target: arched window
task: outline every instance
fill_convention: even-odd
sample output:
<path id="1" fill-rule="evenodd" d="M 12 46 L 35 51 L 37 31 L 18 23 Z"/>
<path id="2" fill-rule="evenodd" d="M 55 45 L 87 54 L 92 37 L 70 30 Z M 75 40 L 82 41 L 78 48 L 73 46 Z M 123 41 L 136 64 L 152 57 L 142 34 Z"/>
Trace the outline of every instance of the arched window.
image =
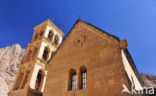
<path id="1" fill-rule="evenodd" d="M 48 58 L 48 52 L 49 54 L 48 49 L 46 46 L 43 53 L 43 59 L 46 61 Z"/>
<path id="2" fill-rule="evenodd" d="M 80 68 L 80 89 L 86 89 L 87 87 L 87 71 L 86 66 L 85 68 L 84 66 Z"/>
<path id="3" fill-rule="evenodd" d="M 35 41 L 38 37 L 38 34 L 35 35 Z"/>
<path id="4" fill-rule="evenodd" d="M 54 41 L 55 45 L 59 45 L 58 44 L 59 39 L 58 36 L 55 36 L 55 37 Z"/>
<path id="5" fill-rule="evenodd" d="M 41 86 L 42 86 L 41 83 L 42 85 L 42 80 L 44 76 L 43 77 L 43 72 L 40 70 L 39 70 L 36 81 L 35 89 L 38 91 L 39 91 Z"/>
<path id="6" fill-rule="evenodd" d="M 71 69 L 69 73 L 69 85 L 68 90 L 76 90 L 77 86 L 77 75 L 75 70 Z"/>
<path id="7" fill-rule="evenodd" d="M 48 39 L 52 41 L 53 34 L 51 30 L 50 32 L 49 30 Z"/>
<path id="8" fill-rule="evenodd" d="M 43 36 L 43 31 L 41 31 L 40 36 Z"/>

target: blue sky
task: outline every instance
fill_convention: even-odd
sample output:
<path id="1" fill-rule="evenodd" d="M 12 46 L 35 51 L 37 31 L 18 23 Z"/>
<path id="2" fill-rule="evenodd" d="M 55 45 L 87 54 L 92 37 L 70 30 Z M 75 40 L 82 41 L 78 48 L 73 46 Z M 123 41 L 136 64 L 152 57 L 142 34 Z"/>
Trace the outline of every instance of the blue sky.
<path id="1" fill-rule="evenodd" d="M 156 0 L 0 0 L 0 48 L 3 47 L 18 43 L 24 48 L 26 48 L 28 43 L 31 39 L 33 32 L 33 27 L 37 25 L 50 17 L 50 19 L 55 18 L 54 23 L 61 29 L 62 29 L 65 34 L 67 34 L 77 19 L 80 13 L 82 20 L 89 22 L 98 27 L 112 34 L 116 35 L 122 39 L 127 38 L 129 43 L 128 48 L 135 62 L 139 72 L 145 73 L 156 74 L 156 65 L 155 61 L 156 57 L 156 37 L 155 39 L 156 33 Z"/>

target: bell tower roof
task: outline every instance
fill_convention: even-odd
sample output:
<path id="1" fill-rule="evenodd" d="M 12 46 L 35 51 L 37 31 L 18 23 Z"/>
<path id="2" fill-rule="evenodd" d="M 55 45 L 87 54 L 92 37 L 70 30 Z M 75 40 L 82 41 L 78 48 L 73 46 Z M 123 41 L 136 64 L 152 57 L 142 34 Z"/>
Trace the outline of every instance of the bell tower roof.
<path id="1" fill-rule="evenodd" d="M 64 35 L 64 34 L 61 29 L 60 29 L 49 19 L 47 19 L 47 20 L 38 25 L 33 28 L 35 30 L 36 30 L 42 26 L 47 25 L 51 26 L 51 27 L 55 28 L 55 31 L 56 29 L 58 33 L 59 32 L 63 37 Z"/>

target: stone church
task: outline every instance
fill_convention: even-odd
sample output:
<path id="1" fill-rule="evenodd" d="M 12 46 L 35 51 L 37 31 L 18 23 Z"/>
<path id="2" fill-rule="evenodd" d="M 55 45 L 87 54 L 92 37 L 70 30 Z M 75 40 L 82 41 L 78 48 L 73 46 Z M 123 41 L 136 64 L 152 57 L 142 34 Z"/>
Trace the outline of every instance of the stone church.
<path id="1" fill-rule="evenodd" d="M 34 29 L 34 34 L 31 41 L 28 45 L 27 52 L 22 62 L 19 67 L 18 75 L 17 75 L 14 83 L 9 93 L 8 92 L 9 96 L 138 96 L 138 95 L 132 95 L 127 92 L 123 92 L 123 88 L 126 86 L 130 91 L 132 84 L 136 90 L 141 90 L 143 87 L 142 81 L 135 65 L 129 53 L 127 48 L 128 44 L 126 39 L 122 40 L 119 38 L 98 28 L 93 25 L 86 22 L 80 19 L 78 19 L 64 40 L 63 39 L 64 33 L 49 19 L 44 22 L 38 25 Z M 139 95 L 139 96 L 143 96 L 144 95 Z"/>

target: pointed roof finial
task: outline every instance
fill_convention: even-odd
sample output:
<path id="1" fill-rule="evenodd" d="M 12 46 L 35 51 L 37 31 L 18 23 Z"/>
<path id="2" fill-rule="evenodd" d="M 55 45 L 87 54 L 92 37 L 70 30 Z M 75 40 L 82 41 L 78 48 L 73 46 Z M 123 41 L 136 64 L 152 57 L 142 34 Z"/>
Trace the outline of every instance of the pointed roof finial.
<path id="1" fill-rule="evenodd" d="M 54 18 L 52 18 L 52 23 L 54 20 Z"/>
<path id="2" fill-rule="evenodd" d="M 78 18 L 81 19 L 81 15 L 79 14 L 78 13 Z"/>

